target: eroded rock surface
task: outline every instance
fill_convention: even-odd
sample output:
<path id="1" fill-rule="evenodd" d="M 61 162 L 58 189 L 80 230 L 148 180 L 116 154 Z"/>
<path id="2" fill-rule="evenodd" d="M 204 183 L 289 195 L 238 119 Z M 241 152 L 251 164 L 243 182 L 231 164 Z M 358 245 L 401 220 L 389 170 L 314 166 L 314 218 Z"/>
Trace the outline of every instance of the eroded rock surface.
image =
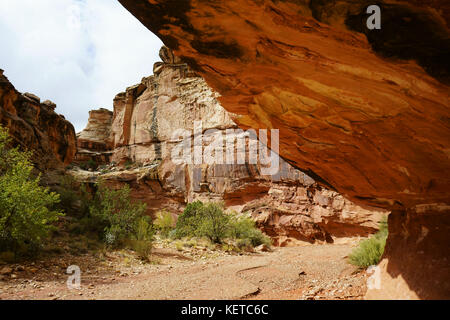
<path id="1" fill-rule="evenodd" d="M 76 140 L 75 131 L 73 125 L 62 116 L 55 113 L 56 104 L 48 100 L 41 103 L 40 98 L 33 94 L 28 93 L 20 94 L 3 74 L 3 70 L 0 70 L 0 124 L 8 129 L 14 143 L 33 152 L 33 160 L 40 170 L 60 168 L 71 163 L 76 153 Z"/>
<path id="2" fill-rule="evenodd" d="M 426 283 L 449 282 L 448 212 L 434 209 L 450 204 L 450 173 L 449 78 L 450 33 L 448 27 L 449 1 L 378 1 L 382 8 L 382 30 L 367 31 L 365 10 L 370 3 L 364 0 L 320 1 L 231 0 L 221 1 L 119 0 L 122 4 L 181 58 L 205 78 L 209 85 L 221 95 L 220 101 L 226 110 L 237 115 L 235 122 L 242 128 L 280 128 L 280 155 L 325 185 L 332 187 L 355 202 L 395 210 L 390 219 L 394 221 L 383 265 L 384 288 L 385 297 L 412 297 L 399 287 L 408 288 L 419 298 L 450 297 L 449 291 Z M 417 250 L 418 233 L 412 232 L 430 224 L 436 225 L 422 256 Z M 423 204 L 429 210 L 428 214 L 415 214 Z M 413 263 L 405 264 L 407 257 L 414 257 Z M 430 258 L 442 263 L 430 264 Z"/>

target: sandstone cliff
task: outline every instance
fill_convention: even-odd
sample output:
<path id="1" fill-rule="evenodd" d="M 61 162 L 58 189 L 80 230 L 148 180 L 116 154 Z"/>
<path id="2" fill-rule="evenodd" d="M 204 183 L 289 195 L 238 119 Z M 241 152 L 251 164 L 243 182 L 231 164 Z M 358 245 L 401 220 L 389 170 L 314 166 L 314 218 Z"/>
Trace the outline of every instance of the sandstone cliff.
<path id="1" fill-rule="evenodd" d="M 143 79 L 140 84 L 130 87 L 114 99 L 114 115 L 111 123 L 108 111 L 92 111 L 87 128 L 79 135 L 79 147 L 87 157 L 90 151 L 95 161 L 99 145 L 106 146 L 112 142 L 112 161 L 123 169 L 101 174 L 82 172 L 81 177 L 89 182 L 100 177 L 116 188 L 127 182 L 132 188 L 132 196 L 147 203 L 150 214 L 164 208 L 179 214 L 187 203 L 195 200 L 212 201 L 224 201 L 226 206 L 237 211 L 250 213 L 264 231 L 275 239 L 278 245 L 286 245 L 295 240 L 332 242 L 335 237 L 365 236 L 375 231 L 383 212 L 366 210 L 350 202 L 337 193 L 318 186 L 312 178 L 297 170 L 275 155 L 280 168 L 274 175 L 265 173 L 261 160 L 251 164 L 249 153 L 249 133 L 238 129 L 232 119 L 233 115 L 226 112 L 219 103 L 217 94 L 211 90 L 203 79 L 174 57 L 169 49 L 162 47 L 160 54 L 164 62 L 155 63 L 154 75 Z M 238 163 L 238 148 L 231 144 L 233 163 L 203 161 L 197 164 L 193 162 L 178 162 L 176 149 L 188 140 L 194 144 L 194 137 L 201 140 L 203 151 L 209 150 L 215 141 L 245 141 L 243 163 Z M 216 146 L 222 151 L 223 161 L 231 145 Z M 200 123 L 202 131 L 194 131 Z M 187 133 L 181 138 L 176 132 Z M 101 134 L 111 131 L 111 135 Z M 188 146 L 190 152 L 194 146 Z M 268 153 L 266 146 L 263 152 Z"/>
<path id="2" fill-rule="evenodd" d="M 75 131 L 73 125 L 62 116 L 54 112 L 56 105 L 50 101 L 40 102 L 40 98 L 32 94 L 28 93 L 20 94 L 3 74 L 3 70 L 0 70 L 0 124 L 8 129 L 16 145 L 20 145 L 23 149 L 27 149 L 33 152 L 33 159 L 38 168 L 42 170 L 60 168 L 71 163 L 74 157 L 76 150 L 76 140 Z"/>
<path id="3" fill-rule="evenodd" d="M 283 157 L 321 182 L 360 204 L 372 205 L 392 210 L 389 221 L 390 234 L 382 267 L 383 289 L 369 291 L 369 297 L 394 298 L 450 298 L 450 259 L 448 247 L 450 240 L 450 176 L 449 79 L 450 34 L 448 25 L 449 1 L 377 1 L 382 10 L 382 29 L 369 31 L 366 26 L 368 0 L 321 1 L 241 0 L 218 1 L 120 0 L 122 4 L 179 56 L 204 77 L 210 86 L 221 94 L 220 102 L 227 111 L 237 114 L 236 123 L 243 128 L 279 128 L 281 132 L 280 152 Z"/>
<path id="4" fill-rule="evenodd" d="M 112 153 L 112 142 L 110 139 L 113 114 L 112 112 L 106 109 L 90 110 L 87 127 L 81 132 L 77 134 L 77 151 L 74 163 L 84 163 L 92 159 L 97 164 L 106 164 L 110 162 Z"/>

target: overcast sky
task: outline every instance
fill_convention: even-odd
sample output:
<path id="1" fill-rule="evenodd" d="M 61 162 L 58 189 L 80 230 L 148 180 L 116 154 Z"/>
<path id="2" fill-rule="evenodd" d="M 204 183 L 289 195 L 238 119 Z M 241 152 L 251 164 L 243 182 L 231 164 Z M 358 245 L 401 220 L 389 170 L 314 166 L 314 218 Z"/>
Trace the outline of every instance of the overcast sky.
<path id="1" fill-rule="evenodd" d="M 74 124 L 77 132 L 83 129 L 87 123 L 88 111 L 102 107 L 112 110 L 112 104 L 114 96 L 129 86 L 139 83 L 142 77 L 151 75 L 154 62 L 159 60 L 158 53 L 162 42 L 148 30 L 115 0 L 0 0 L 0 68 L 5 70 L 5 75 L 20 92 L 30 92 L 39 96 L 42 101 L 49 99 L 57 104 L 56 112 L 62 114 Z"/>

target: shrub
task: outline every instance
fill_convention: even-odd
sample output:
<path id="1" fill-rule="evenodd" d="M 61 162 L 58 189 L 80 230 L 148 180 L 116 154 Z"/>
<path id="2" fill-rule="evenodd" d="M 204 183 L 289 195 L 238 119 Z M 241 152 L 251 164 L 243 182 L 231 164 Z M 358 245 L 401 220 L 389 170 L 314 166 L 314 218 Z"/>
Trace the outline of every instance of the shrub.
<path id="1" fill-rule="evenodd" d="M 132 236 L 131 244 L 131 248 L 136 252 L 141 259 L 148 262 L 151 252 L 153 245 L 153 241 L 154 233 L 152 225 L 149 221 L 148 217 L 142 217 L 137 221 L 137 226 L 135 232 Z"/>
<path id="2" fill-rule="evenodd" d="M 188 204 L 182 215 L 178 218 L 175 234 L 176 238 L 191 237 L 206 237 L 215 243 L 221 243 L 225 238 L 244 239 L 249 239 L 248 244 L 255 246 L 262 244 L 271 245 L 271 240 L 258 229 L 252 219 L 247 217 L 239 217 L 235 214 L 229 215 L 225 213 L 223 204 L 217 203 L 209 203 L 203 204 L 200 200 L 192 203 Z"/>
<path id="3" fill-rule="evenodd" d="M 92 229 L 97 230 L 100 234 L 103 233 L 104 239 L 107 244 L 111 246 L 119 246 L 123 244 L 125 240 L 129 240 L 135 234 L 139 227 L 140 218 L 144 215 L 146 208 L 146 204 L 131 201 L 130 196 L 130 189 L 128 185 L 118 190 L 113 190 L 109 188 L 102 182 L 100 182 L 92 204 L 89 209 L 89 219 Z"/>
<path id="4" fill-rule="evenodd" d="M 154 222 L 155 227 L 159 230 L 161 235 L 165 238 L 169 237 L 170 232 L 175 228 L 175 220 L 170 212 L 163 210 L 158 212 L 156 216 L 157 216 Z"/>
<path id="5" fill-rule="evenodd" d="M 31 153 L 27 152 L 22 152 L 17 148 L 10 148 L 11 139 L 9 137 L 7 130 L 0 126 L 0 251 L 6 251 L 11 250 L 15 254 L 36 249 L 49 234 L 53 228 L 53 223 L 57 221 L 59 217 L 63 215 L 60 211 L 53 209 L 59 201 L 59 195 L 40 185 L 40 176 L 34 177 L 32 172 L 34 168 L 31 162 Z"/>
<path id="6" fill-rule="evenodd" d="M 178 241 L 175 243 L 175 244 L 177 251 L 183 251 L 183 246 L 182 242 Z"/>
<path id="7" fill-rule="evenodd" d="M 124 165 L 125 169 L 128 170 L 132 168 L 133 164 L 133 163 L 131 160 L 127 160 Z"/>
<path id="8" fill-rule="evenodd" d="M 215 243 L 219 243 L 226 237 L 229 226 L 229 216 L 224 213 L 223 204 L 211 203 L 204 204 L 199 201 L 195 201 L 195 202 L 188 204 L 182 215 L 178 219 L 176 227 L 176 238 L 189 237 L 206 237 Z"/>
<path id="9" fill-rule="evenodd" d="M 201 215 L 202 219 L 199 225 L 198 232 L 200 237 L 205 236 L 215 243 L 221 243 L 223 239 L 227 236 L 230 228 L 230 216 L 225 213 L 223 209 L 223 204 L 213 203 L 206 203 L 201 211 Z"/>
<path id="10" fill-rule="evenodd" d="M 353 250 L 349 257 L 349 262 L 352 264 L 362 268 L 366 268 L 372 265 L 375 265 L 379 263 L 384 252 L 384 250 L 388 233 L 387 219 L 385 217 L 380 223 L 380 227 L 378 232 L 374 235 L 368 239 L 361 241 L 358 247 Z"/>
<path id="11" fill-rule="evenodd" d="M 95 170 L 99 167 L 98 166 L 97 162 L 93 159 L 92 158 L 87 161 L 83 163 L 80 164 L 79 167 L 84 170 L 88 170 L 90 169 Z"/>
<path id="12" fill-rule="evenodd" d="M 65 175 L 60 178 L 59 185 L 55 187 L 55 191 L 59 194 L 60 198 L 60 202 L 58 208 L 66 213 L 71 216 L 75 216 L 81 218 L 87 215 L 89 211 L 90 200 L 91 196 L 90 196 L 84 183 L 79 183 L 73 176 L 69 175 Z"/>
<path id="13" fill-rule="evenodd" d="M 237 248 L 244 251 L 250 251 L 252 250 L 254 246 L 253 247 L 252 243 L 250 239 L 238 239 L 238 241 L 236 243 Z"/>
<path id="14" fill-rule="evenodd" d="M 178 218 L 177 222 L 176 227 L 175 237 L 179 239 L 185 237 L 192 237 L 196 235 L 198 229 L 201 222 L 201 211 L 203 207 L 203 203 L 200 201 L 196 201 L 188 204 L 183 212 Z"/>
<path id="15" fill-rule="evenodd" d="M 235 215 L 233 215 L 230 231 L 232 237 L 238 239 L 248 239 L 251 245 L 254 247 L 258 246 L 262 244 L 269 246 L 271 245 L 271 239 L 255 226 L 255 222 L 251 218 L 247 217 L 238 217 Z"/>
<path id="16" fill-rule="evenodd" d="M 172 239 L 176 239 L 176 230 L 175 228 L 171 230 L 168 234 L 168 238 Z"/>

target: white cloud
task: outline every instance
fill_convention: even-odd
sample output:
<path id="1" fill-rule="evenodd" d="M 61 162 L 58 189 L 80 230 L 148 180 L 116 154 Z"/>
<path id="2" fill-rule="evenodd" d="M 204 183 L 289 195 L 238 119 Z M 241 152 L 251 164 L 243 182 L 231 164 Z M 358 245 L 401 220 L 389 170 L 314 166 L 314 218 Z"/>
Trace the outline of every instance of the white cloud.
<path id="1" fill-rule="evenodd" d="M 147 29 L 115 0 L 0 0 L 0 68 L 5 70 L 5 74 L 19 91 L 36 93 L 43 100 L 50 99 L 57 104 L 57 112 L 62 114 L 73 123 L 77 131 L 82 130 L 86 124 L 89 110 L 102 107 L 111 109 L 114 96 L 129 86 L 140 82 L 141 78 L 152 74 L 153 63 L 159 60 L 158 53 L 162 42 Z"/>

